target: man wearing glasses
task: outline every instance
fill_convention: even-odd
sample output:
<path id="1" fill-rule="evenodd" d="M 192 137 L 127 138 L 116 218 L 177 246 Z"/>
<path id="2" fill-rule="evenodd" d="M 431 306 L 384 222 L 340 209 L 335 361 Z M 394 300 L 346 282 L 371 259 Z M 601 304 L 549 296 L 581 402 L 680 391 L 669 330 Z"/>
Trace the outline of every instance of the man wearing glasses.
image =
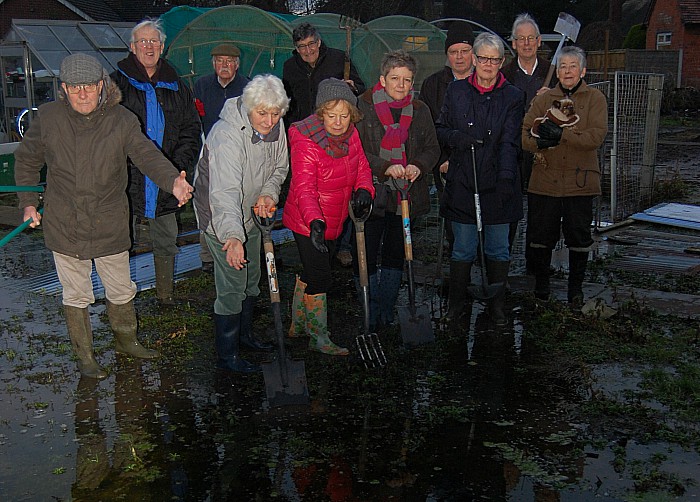
<path id="1" fill-rule="evenodd" d="M 344 79 L 345 55 L 343 51 L 328 47 L 324 44 L 317 29 L 309 23 L 303 23 L 293 30 L 292 37 L 295 48 L 290 58 L 283 65 L 283 80 L 287 93 L 291 99 L 291 106 L 284 120 L 289 124 L 305 119 L 314 112 L 316 96 L 319 83 L 328 78 Z M 350 75 L 345 81 L 349 84 L 355 95 L 359 95 L 365 91 L 365 85 L 351 61 L 350 66 Z"/>
<path id="2" fill-rule="evenodd" d="M 221 44 L 212 49 L 211 54 L 214 73 L 204 76 L 197 80 L 194 87 L 195 103 L 201 118 L 205 138 L 218 118 L 226 99 L 237 97 L 241 95 L 245 86 L 251 80 L 238 72 L 240 64 L 240 49 L 232 44 Z M 202 263 L 202 272 L 213 274 L 214 265 L 212 256 L 203 233 L 200 233 L 200 256 Z"/>
<path id="3" fill-rule="evenodd" d="M 130 278 L 129 255 L 129 206 L 126 193 L 128 179 L 127 156 L 172 198 L 176 206 L 185 204 L 191 197 L 192 188 L 185 178 L 141 132 L 139 121 L 132 113 L 120 106 L 121 92 L 94 57 L 78 53 L 67 57 L 61 62 L 59 100 L 39 106 L 38 114 L 15 153 L 15 176 L 17 185 L 30 186 L 38 184 L 42 167 L 47 164 L 47 184 L 44 219 L 37 211 L 38 195 L 30 192 L 19 193 L 19 206 L 32 227 L 42 224 L 46 246 L 52 251 L 58 276 L 63 289 L 62 301 L 69 334 L 80 372 L 88 378 L 105 379 L 108 373 L 95 361 L 88 306 L 95 301 L 91 277 L 93 263 L 104 286 L 109 321 L 116 338 L 115 351 L 144 359 L 156 358 L 158 353 L 142 346 L 137 339 L 137 323 L 133 300 L 137 287 Z"/>
<path id="4" fill-rule="evenodd" d="M 195 82 L 194 93 L 197 107 L 200 115 L 205 136 L 207 136 L 213 125 L 218 120 L 225 101 L 230 98 L 237 97 L 241 95 L 245 86 L 251 80 L 238 72 L 240 64 L 240 50 L 236 46 L 229 44 L 221 44 L 212 49 L 211 54 L 214 73 L 202 77 Z"/>
<path id="5" fill-rule="evenodd" d="M 474 41 L 474 34 L 470 24 L 464 21 L 455 21 L 449 26 L 445 42 L 445 51 L 447 59 L 447 66 L 427 77 L 422 83 L 419 98 L 429 106 L 434 122 L 438 120 L 446 91 L 451 82 L 467 78 L 473 71 L 472 48 Z M 440 199 L 442 198 L 443 184 L 441 175 L 447 172 L 449 164 L 448 160 L 449 152 L 442 147 L 440 157 L 433 169 L 433 178 Z M 450 254 L 454 238 L 451 225 L 446 225 L 446 231 Z"/>
<path id="6" fill-rule="evenodd" d="M 178 77 L 176 70 L 165 60 L 161 58 L 164 48 L 165 35 L 159 20 L 147 19 L 134 26 L 131 35 L 130 54 L 118 64 L 118 70 L 111 74 L 123 94 L 122 104 L 139 117 L 144 134 L 156 144 L 170 161 L 181 171 L 185 171 L 190 179 L 201 148 L 201 125 L 191 89 Z M 131 165 L 129 193 L 133 217 L 147 218 L 153 249 L 157 297 L 161 305 L 173 305 L 174 259 L 179 250 L 176 241 L 178 226 L 176 218 L 177 202 L 172 196 L 159 190 L 150 178 L 143 175 Z"/>

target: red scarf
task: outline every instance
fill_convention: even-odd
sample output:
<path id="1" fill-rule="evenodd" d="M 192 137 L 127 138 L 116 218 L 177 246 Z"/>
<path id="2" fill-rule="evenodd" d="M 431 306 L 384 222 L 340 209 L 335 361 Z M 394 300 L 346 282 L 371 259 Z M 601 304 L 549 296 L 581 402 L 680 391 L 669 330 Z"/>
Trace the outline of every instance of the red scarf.
<path id="1" fill-rule="evenodd" d="M 380 121 L 384 127 L 385 133 L 380 144 L 380 157 L 394 164 L 400 164 L 405 167 L 407 164 L 405 149 L 405 143 L 408 138 L 409 130 L 412 121 L 413 113 L 412 96 L 410 93 L 403 99 L 396 101 L 392 100 L 386 93 L 384 88 L 379 81 L 374 87 L 372 97 L 375 111 Z M 402 109 L 398 124 L 395 122 L 390 108 L 398 108 Z"/>

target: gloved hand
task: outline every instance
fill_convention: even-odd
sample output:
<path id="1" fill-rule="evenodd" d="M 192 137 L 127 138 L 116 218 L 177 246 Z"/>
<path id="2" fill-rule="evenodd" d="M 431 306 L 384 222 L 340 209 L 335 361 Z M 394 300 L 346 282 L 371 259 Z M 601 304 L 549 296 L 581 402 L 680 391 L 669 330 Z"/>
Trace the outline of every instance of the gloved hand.
<path id="1" fill-rule="evenodd" d="M 549 139 L 545 139 L 540 137 L 541 138 L 536 138 L 537 147 L 541 150 L 553 147 L 558 146 L 559 142 L 554 140 Z"/>
<path id="2" fill-rule="evenodd" d="M 356 218 L 364 219 L 367 214 L 370 210 L 372 202 L 372 197 L 370 193 L 365 189 L 360 188 L 354 192 L 352 201 L 353 209 Z"/>
<path id="3" fill-rule="evenodd" d="M 322 253 L 328 253 L 328 248 L 325 242 L 325 235 L 326 225 L 324 221 L 317 219 L 310 222 L 310 236 L 311 242 L 315 249 Z"/>
<path id="4" fill-rule="evenodd" d="M 504 205 L 515 196 L 514 184 L 514 180 L 501 178 L 497 180 L 496 191 L 500 198 L 502 205 Z"/>
<path id="5" fill-rule="evenodd" d="M 456 151 L 465 151 L 469 149 L 471 145 L 482 144 L 483 142 L 462 131 L 458 130 L 454 130 L 449 133 L 447 143 L 451 150 Z"/>
<path id="6" fill-rule="evenodd" d="M 556 124 L 551 120 L 545 120 L 538 126 L 538 133 L 541 138 L 547 140 L 551 140 L 556 142 L 558 145 L 562 136 L 562 128 Z"/>

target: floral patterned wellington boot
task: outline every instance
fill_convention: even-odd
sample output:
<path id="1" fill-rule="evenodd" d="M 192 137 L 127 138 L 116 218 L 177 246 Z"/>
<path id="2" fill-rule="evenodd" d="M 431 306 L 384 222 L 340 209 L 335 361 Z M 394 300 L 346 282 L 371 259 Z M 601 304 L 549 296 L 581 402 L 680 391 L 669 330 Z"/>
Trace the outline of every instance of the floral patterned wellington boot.
<path id="1" fill-rule="evenodd" d="M 288 333 L 288 337 L 299 337 L 308 336 L 306 328 L 306 317 L 304 303 L 304 294 L 307 284 L 302 281 L 297 274 L 295 287 L 293 295 L 291 316 L 292 320 Z"/>
<path id="2" fill-rule="evenodd" d="M 349 350 L 338 346 L 330 340 L 329 336 L 327 320 L 327 297 L 325 293 L 313 295 L 304 294 L 304 304 L 306 316 L 306 328 L 311 338 L 309 342 L 309 349 L 331 355 L 346 356 L 349 354 Z"/>

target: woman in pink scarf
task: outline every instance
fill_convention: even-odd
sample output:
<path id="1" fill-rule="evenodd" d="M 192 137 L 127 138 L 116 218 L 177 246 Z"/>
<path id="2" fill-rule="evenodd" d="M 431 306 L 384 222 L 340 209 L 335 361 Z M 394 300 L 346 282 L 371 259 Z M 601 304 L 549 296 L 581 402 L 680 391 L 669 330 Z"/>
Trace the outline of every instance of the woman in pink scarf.
<path id="1" fill-rule="evenodd" d="M 400 186 L 412 182 L 409 196 L 412 217 L 428 214 L 430 207 L 427 176 L 439 157 L 440 151 L 430 111 L 427 105 L 421 101 L 413 99 L 413 85 L 417 67 L 416 60 L 405 51 L 399 50 L 385 54 L 380 67 L 381 74 L 376 85 L 360 96 L 358 106 L 364 117 L 357 126 L 364 149 L 371 168 L 375 185 L 390 191 L 384 213 L 378 214 L 376 202 L 375 210 L 365 226 L 370 292 L 370 325 L 373 330 L 380 324 L 386 326 L 394 324 L 394 309 L 403 272 L 404 256 L 402 221 L 395 183 Z M 377 264 L 377 256 L 381 254 L 381 269 Z M 354 274 L 358 275 L 356 259 Z"/>

